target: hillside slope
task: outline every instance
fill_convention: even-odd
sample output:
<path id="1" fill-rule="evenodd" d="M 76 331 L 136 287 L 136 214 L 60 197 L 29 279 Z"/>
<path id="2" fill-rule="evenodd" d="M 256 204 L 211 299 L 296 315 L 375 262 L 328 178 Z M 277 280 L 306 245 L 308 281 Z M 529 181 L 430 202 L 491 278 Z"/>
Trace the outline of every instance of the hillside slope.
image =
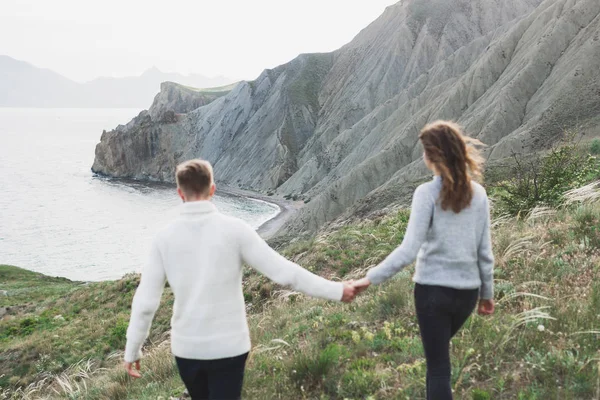
<path id="1" fill-rule="evenodd" d="M 452 342 L 453 386 L 457 399 L 591 399 L 598 395 L 598 352 L 600 292 L 600 196 L 596 190 L 595 202 L 575 203 L 557 210 L 537 209 L 521 219 L 494 218 L 492 225 L 496 270 L 495 277 L 497 313 L 488 319 L 474 315 Z M 411 293 L 410 271 L 404 271 L 385 285 L 371 288 L 350 305 L 313 300 L 277 287 L 249 269 L 244 275 L 244 290 L 253 344 L 246 377 L 244 399 L 415 399 L 424 397 L 425 367 Z M 0 327 L 0 399 L 153 399 L 180 396 L 184 389 L 169 351 L 168 332 L 173 296 L 168 288 L 155 318 L 142 362 L 142 380 L 128 380 L 121 363 L 129 309 L 138 278 L 130 275 L 119 281 L 82 284 L 42 276 L 12 267 L 0 266 L 0 286 L 8 295 L 0 298 L 0 306 L 11 306 Z M 370 266 L 379 262 L 402 241 L 409 214 L 404 208 L 373 220 L 357 222 L 284 247 L 284 254 L 314 272 L 333 279 L 360 278 Z"/>
<path id="2" fill-rule="evenodd" d="M 298 194 L 312 201 L 284 228 L 286 232 L 313 231 L 371 194 L 385 189 L 393 192 L 423 176 L 417 133 L 426 122 L 441 118 L 458 120 L 469 133 L 489 145 L 489 159 L 501 159 L 515 152 L 529 152 L 545 148 L 566 128 L 576 127 L 587 134 L 600 134 L 600 3 L 596 0 L 485 0 L 477 3 L 466 0 L 404 0 L 391 7 L 344 48 L 329 54 L 307 54 L 277 68 L 265 71 L 256 81 L 241 83 L 227 96 L 191 112 L 174 124 L 155 124 L 147 129 L 122 130 L 121 135 L 105 136 L 98 146 L 94 170 L 112 176 L 171 181 L 173 167 L 185 158 L 202 157 L 214 163 L 218 181 L 262 191 L 274 190 L 280 194 Z M 151 146 L 165 156 L 157 157 L 119 144 L 134 142 L 134 148 Z M 99 157 L 119 162 L 100 162 Z"/>

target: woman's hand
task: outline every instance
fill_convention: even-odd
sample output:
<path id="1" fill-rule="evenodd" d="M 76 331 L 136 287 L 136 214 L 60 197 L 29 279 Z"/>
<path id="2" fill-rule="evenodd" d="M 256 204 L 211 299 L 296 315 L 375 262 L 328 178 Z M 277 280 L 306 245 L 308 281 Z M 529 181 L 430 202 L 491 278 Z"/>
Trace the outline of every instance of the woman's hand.
<path id="1" fill-rule="evenodd" d="M 353 285 L 356 290 L 356 294 L 358 294 L 366 290 L 371 284 L 370 280 L 366 277 L 361 279 L 354 282 Z"/>
<path id="2" fill-rule="evenodd" d="M 495 304 L 493 299 L 486 300 L 482 299 L 481 298 L 479 302 L 478 311 L 479 315 L 483 315 L 484 316 L 493 314 L 495 310 Z"/>
<path id="3" fill-rule="evenodd" d="M 343 295 L 341 301 L 347 303 L 349 303 L 353 301 L 357 293 L 358 293 L 355 287 L 353 286 L 354 282 L 352 281 L 345 281 L 347 282 L 343 282 L 344 289 L 343 291 Z"/>

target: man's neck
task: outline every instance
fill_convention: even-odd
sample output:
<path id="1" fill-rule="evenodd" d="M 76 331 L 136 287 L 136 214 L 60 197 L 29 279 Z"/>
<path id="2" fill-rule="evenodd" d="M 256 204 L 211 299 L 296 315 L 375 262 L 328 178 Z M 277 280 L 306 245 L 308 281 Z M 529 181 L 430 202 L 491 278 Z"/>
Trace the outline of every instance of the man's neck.
<path id="1" fill-rule="evenodd" d="M 194 202 L 207 201 L 211 200 L 211 197 L 195 197 L 193 198 L 185 198 L 184 202 L 188 203 L 190 202 Z"/>

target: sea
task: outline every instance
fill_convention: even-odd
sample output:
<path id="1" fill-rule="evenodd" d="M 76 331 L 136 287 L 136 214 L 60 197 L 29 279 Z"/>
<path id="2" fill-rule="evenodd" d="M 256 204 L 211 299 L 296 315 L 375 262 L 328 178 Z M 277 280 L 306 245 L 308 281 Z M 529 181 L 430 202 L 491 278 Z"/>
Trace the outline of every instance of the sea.
<path id="1" fill-rule="evenodd" d="M 97 176 L 91 172 L 95 149 L 103 129 L 109 130 L 128 121 L 140 111 L 135 109 L 38 109 L 0 108 L 0 264 L 13 265 L 52 276 L 59 276 L 79 281 L 96 281 L 117 279 L 128 273 L 140 271 L 153 235 L 174 217 L 181 202 L 173 186 L 118 180 Z M 280 209 L 276 205 L 248 198 L 217 194 L 213 201 L 221 212 L 243 219 L 256 228 L 276 215 Z"/>

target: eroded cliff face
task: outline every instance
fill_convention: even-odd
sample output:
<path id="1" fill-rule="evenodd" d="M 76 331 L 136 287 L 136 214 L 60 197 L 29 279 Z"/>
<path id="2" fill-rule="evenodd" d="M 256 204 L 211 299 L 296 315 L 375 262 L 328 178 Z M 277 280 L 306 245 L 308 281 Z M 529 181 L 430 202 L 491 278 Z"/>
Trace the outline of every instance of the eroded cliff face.
<path id="1" fill-rule="evenodd" d="M 239 83 L 227 95 L 217 98 L 191 98 L 208 103 L 189 112 L 181 107 L 187 107 L 191 100 L 171 102 L 172 98 L 181 99 L 185 88 L 180 87 L 161 91 L 148 112 L 143 112 L 127 125 L 104 134 L 96 150 L 96 159 L 93 170 L 110 176 L 167 181 L 172 181 L 173 169 L 180 161 L 194 157 L 206 158 L 213 163 L 219 181 L 260 190 L 274 189 L 282 184 L 298 169 L 296 157 L 314 131 L 318 120 L 319 106 L 318 95 L 322 80 L 330 69 L 334 57 L 330 54 L 301 55 L 290 63 L 271 70 L 265 70 L 256 81 Z M 198 96 L 206 96 L 205 92 L 199 92 Z M 167 119 L 160 116 L 169 114 Z"/>
<path id="2" fill-rule="evenodd" d="M 150 112 L 141 114 L 126 126 L 105 134 L 97 148 L 94 170 L 110 175 L 171 181 L 173 168 L 178 162 L 197 156 L 213 161 L 218 181 L 264 191 L 274 190 L 281 194 L 300 194 L 312 199 L 283 230 L 287 232 L 312 231 L 350 209 L 360 208 L 367 202 L 387 203 L 407 185 L 424 175 L 417 135 L 422 126 L 435 119 L 453 119 L 464 125 L 467 132 L 489 145 L 489 159 L 506 158 L 512 151 L 525 152 L 546 147 L 563 129 L 577 126 L 580 131 L 597 132 L 600 125 L 600 2 L 596 0 L 411 0 L 405 0 L 391 7 L 347 45 L 334 53 L 302 55 L 289 63 L 263 73 L 256 81 L 241 83 L 228 94 L 177 118 L 155 119 Z"/>

